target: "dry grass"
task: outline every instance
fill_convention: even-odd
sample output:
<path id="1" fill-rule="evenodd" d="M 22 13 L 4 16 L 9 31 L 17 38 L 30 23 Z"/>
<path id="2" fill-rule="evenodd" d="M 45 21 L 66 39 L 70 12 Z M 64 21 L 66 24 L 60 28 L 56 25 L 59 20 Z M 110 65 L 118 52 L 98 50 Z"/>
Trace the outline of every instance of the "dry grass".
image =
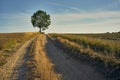
<path id="1" fill-rule="evenodd" d="M 12 56 L 12 55 L 23 43 L 31 38 L 37 34 L 36 32 L 28 32 L 24 33 L 0 33 L 0 66 L 3 66 L 7 61 L 10 56 Z"/>
<path id="2" fill-rule="evenodd" d="M 17 46 L 19 43 L 23 43 L 27 40 L 28 40 L 32 37 L 38 33 L 32 32 L 27 32 L 25 33 L 0 33 L 0 50 L 9 49 L 10 49 Z"/>
<path id="3" fill-rule="evenodd" d="M 45 50 L 45 44 L 44 40 L 45 42 L 44 38 L 45 40 L 45 36 L 44 34 L 40 34 L 33 42 L 31 46 L 30 51 L 29 58 L 26 64 L 27 64 L 28 69 L 29 69 L 27 77 L 27 80 L 60 80 L 60 74 L 57 74 L 54 70 L 53 68 L 54 66 L 50 61 L 47 56 Z"/>
<path id="4" fill-rule="evenodd" d="M 120 69 L 120 60 L 115 58 L 112 54 L 109 54 L 105 55 L 100 52 L 97 52 L 92 49 L 89 47 L 84 47 L 84 45 L 80 44 L 78 44 L 75 42 L 66 38 L 64 38 L 60 36 L 56 37 L 56 39 L 52 37 L 50 35 L 50 39 L 51 37 L 52 39 L 56 44 L 58 46 L 61 48 L 67 53 L 75 58 L 77 58 L 83 61 L 93 65 L 96 67 L 97 67 L 97 69 L 109 78 L 111 79 L 109 80 L 120 80 L 120 71 L 119 73 Z M 71 38 L 71 36 L 68 37 Z"/>
<path id="5" fill-rule="evenodd" d="M 93 38 L 82 35 L 81 36 L 77 35 L 67 35 L 69 34 L 65 35 L 67 34 L 61 35 L 63 34 L 59 35 L 61 34 L 53 34 L 50 36 L 57 37 L 61 37 L 65 39 L 67 39 L 71 41 L 77 43 L 75 44 L 81 45 L 86 48 L 89 48 L 95 51 L 96 52 L 109 56 L 109 55 L 115 57 L 116 58 L 120 58 L 120 41 L 113 40 L 115 41 L 111 40 L 105 40 L 97 38 Z"/>

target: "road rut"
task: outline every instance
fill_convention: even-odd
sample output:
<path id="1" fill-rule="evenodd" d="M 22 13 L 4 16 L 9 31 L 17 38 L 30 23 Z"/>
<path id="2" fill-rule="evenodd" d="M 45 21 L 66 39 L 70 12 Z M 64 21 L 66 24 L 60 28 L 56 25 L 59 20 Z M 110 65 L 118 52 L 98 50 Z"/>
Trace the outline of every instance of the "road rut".
<path id="1" fill-rule="evenodd" d="M 106 80 L 103 75 L 102 75 L 95 71 L 93 67 L 89 65 L 85 64 L 82 63 L 77 60 L 74 59 L 69 57 L 69 56 L 59 49 L 55 47 L 53 43 L 47 38 L 46 48 L 48 57 L 50 58 L 53 63 L 54 65 L 55 63 L 55 69 L 58 73 L 62 74 L 62 80 Z"/>
<path id="2" fill-rule="evenodd" d="M 18 49 L 16 53 L 13 54 L 5 65 L 3 66 L 1 71 L 0 72 L 0 80 L 25 80 L 26 71 L 27 69 L 25 63 L 25 62 L 27 58 L 27 54 L 29 50 L 30 45 L 34 39 L 34 38 L 24 43 L 22 47 Z"/>

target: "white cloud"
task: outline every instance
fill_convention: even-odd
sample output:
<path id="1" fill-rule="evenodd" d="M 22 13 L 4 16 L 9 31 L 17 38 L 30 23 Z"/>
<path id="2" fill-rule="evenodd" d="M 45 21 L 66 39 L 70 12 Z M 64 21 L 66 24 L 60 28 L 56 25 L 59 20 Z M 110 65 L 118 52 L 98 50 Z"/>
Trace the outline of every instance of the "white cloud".
<path id="1" fill-rule="evenodd" d="M 33 14 L 29 13 L 23 13 L 9 14 L 5 13 L 7 14 L 0 14 L 1 19 L 0 20 L 1 21 L 0 24 L 1 27 L 0 32 L 13 32 L 28 31 L 38 31 L 38 29 L 32 27 L 31 20 L 31 15 Z"/>
<path id="2" fill-rule="evenodd" d="M 119 31 L 120 29 L 120 11 L 99 11 L 101 12 L 97 12 L 81 13 L 74 13 L 58 14 L 53 14 L 51 15 L 52 21 L 51 29 L 46 32 L 79 32 L 77 33 L 82 32 L 106 32 L 111 31 L 109 32 L 115 31 Z M 82 22 L 80 21 L 84 19 L 90 19 L 94 20 L 92 22 L 90 21 L 91 22 L 85 21 L 87 22 Z M 96 21 L 97 19 L 97 23 Z M 76 23 L 73 23 L 74 22 Z M 64 24 L 65 23 L 67 24 Z"/>
<path id="3" fill-rule="evenodd" d="M 86 13 L 88 12 L 84 13 L 73 13 L 59 14 L 55 14 L 51 15 L 54 22 L 55 21 L 71 21 L 85 19 L 100 19 L 105 18 L 103 19 L 107 18 L 105 19 L 110 18 L 119 17 L 120 19 L 120 17 L 119 13 L 120 15 L 120 11 L 102 11 L 100 12 L 90 12 Z"/>
<path id="4" fill-rule="evenodd" d="M 109 32 L 115 31 L 119 31 L 120 29 L 120 11 L 101 11 L 97 12 L 75 13 L 58 14 L 51 14 L 52 23 L 50 27 L 46 32 L 77 32 L 75 33 L 84 32 L 106 32 L 111 31 Z M 30 22 L 32 13 L 19 13 L 17 14 L 0 14 L 1 19 L 5 19 L 6 20 L 6 24 L 2 23 L 0 23 L 0 26 L 5 26 L 5 29 L 8 30 L 6 29 L 13 31 L 13 30 L 18 31 L 22 30 L 25 31 L 38 31 L 38 29 L 34 29 L 32 26 L 31 22 Z M 87 21 L 82 22 L 80 21 L 85 19 L 91 19 L 94 20 L 89 22 Z M 62 22 L 66 23 L 67 24 L 63 24 Z M 5 31 L 5 30 L 1 30 L 1 31 Z M 97 23 L 96 21 L 97 19 Z M 76 23 L 73 23 L 74 22 Z M 12 29 L 13 28 L 15 29 Z"/>
<path id="5" fill-rule="evenodd" d="M 4 22 L 5 22 L 11 26 L 11 25 L 28 25 L 29 23 L 31 23 L 31 16 L 32 14 L 29 13 L 16 13 L 16 14 L 0 14 L 1 19 L 0 19 L 1 21 L 4 20 Z M 12 24 L 10 25 L 10 24 Z M 3 24 L 4 25 L 4 24 Z"/>
<path id="6" fill-rule="evenodd" d="M 83 11 L 78 8 L 73 6 L 69 6 L 68 4 L 60 3 L 53 1 L 55 2 L 49 2 L 49 4 L 50 4 L 61 7 L 65 10 L 63 11 L 70 11 L 68 10 L 78 12 Z M 59 9 L 59 8 L 58 7 L 58 9 Z"/>

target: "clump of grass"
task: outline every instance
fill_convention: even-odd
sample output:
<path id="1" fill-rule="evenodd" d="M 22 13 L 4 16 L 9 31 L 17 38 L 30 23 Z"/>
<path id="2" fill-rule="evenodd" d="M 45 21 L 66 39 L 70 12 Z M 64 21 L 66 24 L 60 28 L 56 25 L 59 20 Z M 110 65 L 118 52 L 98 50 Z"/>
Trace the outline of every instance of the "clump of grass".
<path id="1" fill-rule="evenodd" d="M 2 66 L 7 62 L 7 58 L 11 56 L 13 54 L 9 53 L 3 53 L 1 54 L 0 55 L 0 66 Z"/>
<path id="2" fill-rule="evenodd" d="M 40 34 L 33 42 L 30 49 L 29 59 L 28 59 L 27 63 L 26 63 L 29 70 L 27 76 L 27 80 L 60 80 L 60 74 L 56 73 L 53 68 L 54 66 L 50 61 L 47 56 L 45 50 L 45 44 L 44 42 L 45 36 L 44 34 Z"/>
<path id="3" fill-rule="evenodd" d="M 17 41 L 13 39 L 10 39 L 6 38 L 4 39 L 0 39 L 0 45 L 1 43 L 0 47 L 0 51 L 1 50 L 9 49 L 17 45 Z"/>

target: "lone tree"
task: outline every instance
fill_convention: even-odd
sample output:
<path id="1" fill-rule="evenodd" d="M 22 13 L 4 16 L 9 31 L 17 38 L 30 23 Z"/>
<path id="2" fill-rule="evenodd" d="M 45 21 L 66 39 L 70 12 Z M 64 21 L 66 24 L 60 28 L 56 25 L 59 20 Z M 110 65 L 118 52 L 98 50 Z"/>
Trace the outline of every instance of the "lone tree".
<path id="1" fill-rule="evenodd" d="M 33 26 L 34 27 L 38 27 L 40 30 L 41 33 L 41 29 L 44 30 L 49 28 L 47 27 L 51 24 L 50 15 L 45 12 L 46 11 L 39 10 L 37 11 L 32 15 L 34 16 L 31 16 L 31 22 Z"/>

